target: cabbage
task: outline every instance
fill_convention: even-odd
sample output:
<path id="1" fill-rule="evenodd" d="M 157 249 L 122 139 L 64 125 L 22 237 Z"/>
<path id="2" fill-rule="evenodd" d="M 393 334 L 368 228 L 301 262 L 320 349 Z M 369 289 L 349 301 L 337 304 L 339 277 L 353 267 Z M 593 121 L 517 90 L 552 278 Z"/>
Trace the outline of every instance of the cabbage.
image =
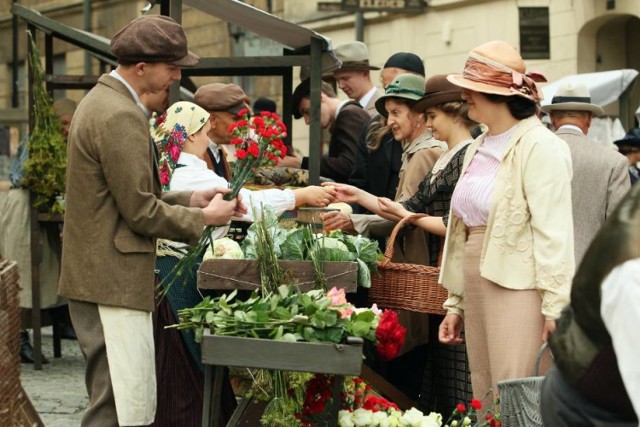
<path id="1" fill-rule="evenodd" d="M 244 259 L 244 254 L 239 244 L 235 241 L 226 237 L 224 238 L 213 240 L 213 248 L 209 246 L 203 257 L 203 260 L 212 259 Z"/>

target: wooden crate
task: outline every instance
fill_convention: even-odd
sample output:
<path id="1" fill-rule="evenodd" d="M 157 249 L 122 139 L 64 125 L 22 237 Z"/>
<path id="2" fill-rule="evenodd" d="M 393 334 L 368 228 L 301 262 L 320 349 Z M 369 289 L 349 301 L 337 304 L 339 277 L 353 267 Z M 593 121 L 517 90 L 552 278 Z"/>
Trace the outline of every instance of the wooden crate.
<path id="1" fill-rule="evenodd" d="M 295 342 L 213 335 L 205 330 L 202 343 L 202 362 L 206 365 L 212 365 L 280 370 L 356 376 L 360 375 L 362 362 L 362 340 L 355 338 L 352 344 L 317 343 L 307 342 Z"/>
<path id="2" fill-rule="evenodd" d="M 198 287 L 202 289 L 231 290 L 235 289 L 253 291 L 261 287 L 258 261 L 254 260 L 234 259 L 210 259 L 202 262 L 198 271 Z M 354 262 L 324 262 L 323 266 L 328 288 L 335 287 L 339 289 L 343 289 L 347 292 L 356 292 L 357 284 L 358 264 Z M 290 273 L 301 291 L 305 292 L 314 289 L 315 279 L 311 261 L 280 260 L 279 263 L 283 270 Z"/>

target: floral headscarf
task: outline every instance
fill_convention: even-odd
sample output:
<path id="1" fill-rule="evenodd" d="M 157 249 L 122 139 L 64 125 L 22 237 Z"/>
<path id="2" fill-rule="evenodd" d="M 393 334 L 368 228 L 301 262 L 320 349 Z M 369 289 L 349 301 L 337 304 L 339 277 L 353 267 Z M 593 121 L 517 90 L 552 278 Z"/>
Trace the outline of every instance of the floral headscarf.
<path id="1" fill-rule="evenodd" d="M 168 190 L 172 174 L 176 167 L 178 159 L 188 136 L 192 135 L 201 130 L 209 119 L 210 115 L 207 111 L 195 104 L 187 101 L 179 101 L 170 106 L 154 123 L 151 130 L 151 134 L 156 144 L 159 151 L 160 157 L 158 166 L 163 190 Z"/>

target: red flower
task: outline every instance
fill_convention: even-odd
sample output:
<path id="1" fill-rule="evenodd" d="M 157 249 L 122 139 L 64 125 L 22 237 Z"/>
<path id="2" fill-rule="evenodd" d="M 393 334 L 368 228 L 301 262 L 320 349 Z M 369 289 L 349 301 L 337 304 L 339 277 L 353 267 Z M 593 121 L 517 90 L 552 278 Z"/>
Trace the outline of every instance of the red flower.
<path id="1" fill-rule="evenodd" d="M 390 360 L 396 357 L 404 343 L 406 329 L 402 325 L 398 323 L 398 317 L 396 312 L 391 310 L 385 310 L 382 314 L 377 328 L 375 333 L 378 343 L 376 346 L 377 351 L 381 358 L 385 360 Z"/>
<path id="2" fill-rule="evenodd" d="M 271 116 L 271 112 L 265 110 L 260 113 L 262 117 L 264 117 Z"/>
<path id="3" fill-rule="evenodd" d="M 252 142 L 247 149 L 247 153 L 256 158 L 260 155 L 260 149 L 257 143 L 256 142 Z"/>
<path id="4" fill-rule="evenodd" d="M 234 130 L 238 127 L 238 123 L 236 122 L 232 122 L 234 123 L 229 124 L 227 132 L 229 133 L 227 134 L 232 134 Z"/>
<path id="5" fill-rule="evenodd" d="M 238 117 L 242 117 L 248 114 L 248 109 L 246 108 L 244 108 L 240 110 L 237 114 Z"/>
<path id="6" fill-rule="evenodd" d="M 473 397 L 470 403 L 470 406 L 477 411 L 482 409 L 482 402 L 479 400 Z"/>
<path id="7" fill-rule="evenodd" d="M 241 138 L 236 138 L 234 139 L 233 139 L 229 142 L 233 145 L 238 145 L 242 144 L 244 140 Z"/>
<path id="8" fill-rule="evenodd" d="M 466 412 L 466 408 L 464 404 L 462 403 L 458 403 L 456 407 L 456 410 L 461 413 L 465 413 Z"/>
<path id="9" fill-rule="evenodd" d="M 239 149 L 235 151 L 237 152 L 235 153 L 237 158 L 243 160 L 245 159 L 247 155 L 247 151 L 243 149 Z"/>
<path id="10" fill-rule="evenodd" d="M 261 117 L 254 117 L 253 120 L 254 125 L 255 125 L 260 128 L 263 127 L 264 127 L 264 119 Z"/>

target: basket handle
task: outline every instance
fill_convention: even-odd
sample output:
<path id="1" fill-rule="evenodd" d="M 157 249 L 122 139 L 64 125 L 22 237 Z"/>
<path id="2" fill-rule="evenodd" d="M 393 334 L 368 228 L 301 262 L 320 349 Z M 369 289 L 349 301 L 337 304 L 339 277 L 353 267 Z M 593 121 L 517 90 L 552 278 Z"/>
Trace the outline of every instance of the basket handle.
<path id="1" fill-rule="evenodd" d="M 543 343 L 540 347 L 537 352 L 536 360 L 534 368 L 533 376 L 539 376 L 539 370 L 542 358 L 545 350 L 548 350 L 553 359 L 553 355 L 549 346 L 548 342 L 543 342 Z"/>
<path id="2" fill-rule="evenodd" d="M 396 237 L 398 233 L 406 224 L 412 220 L 417 219 L 429 216 L 426 214 L 419 213 L 415 213 L 406 217 L 405 217 L 396 224 L 393 229 L 391 233 L 387 242 L 385 251 L 383 264 L 389 263 L 393 257 L 394 253 L 394 245 Z"/>

